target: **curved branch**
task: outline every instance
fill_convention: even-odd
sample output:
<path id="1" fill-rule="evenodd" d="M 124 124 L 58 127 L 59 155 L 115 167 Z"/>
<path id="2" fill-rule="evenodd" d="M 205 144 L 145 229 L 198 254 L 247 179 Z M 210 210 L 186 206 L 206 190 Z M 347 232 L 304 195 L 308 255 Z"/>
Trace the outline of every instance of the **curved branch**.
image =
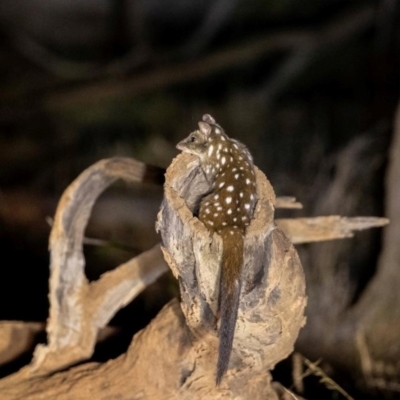
<path id="1" fill-rule="evenodd" d="M 37 346 L 32 364 L 32 372 L 39 373 L 54 371 L 88 358 L 92 355 L 98 331 L 105 326 L 115 313 L 167 270 L 158 245 L 112 271 L 105 274 L 96 282 L 89 284 L 84 271 L 83 241 L 84 233 L 93 205 L 100 194 L 110 185 L 118 179 L 123 179 L 129 182 L 142 182 L 146 174 L 146 165 L 135 160 L 126 158 L 116 158 L 100 161 L 87 169 L 66 189 L 58 205 L 50 238 L 51 261 L 50 266 L 50 314 L 47 325 L 48 344 Z"/>

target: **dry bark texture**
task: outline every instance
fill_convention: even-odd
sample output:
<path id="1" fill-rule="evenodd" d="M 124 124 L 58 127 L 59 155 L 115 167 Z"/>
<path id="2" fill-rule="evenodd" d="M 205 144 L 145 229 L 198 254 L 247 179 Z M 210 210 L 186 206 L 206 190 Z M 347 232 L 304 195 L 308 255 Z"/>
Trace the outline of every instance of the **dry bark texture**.
<path id="1" fill-rule="evenodd" d="M 27 323 L 16 321 L 0 321 L 0 366 L 16 358 L 31 348 L 34 342 L 36 334 L 44 329 L 44 323 Z"/>
<path id="2" fill-rule="evenodd" d="M 306 301 L 304 276 L 298 256 L 293 246 L 280 229 L 273 223 L 275 195 L 269 182 L 261 172 L 257 169 L 258 202 L 253 220 L 246 234 L 242 292 L 230 366 L 227 376 L 223 379 L 222 387 L 230 389 L 232 398 L 248 398 L 248 383 L 244 394 L 238 381 L 246 382 L 259 375 L 260 379 L 252 384 L 261 386 L 256 391 L 265 390 L 269 378 L 268 371 L 291 352 L 299 330 L 305 321 L 303 314 Z M 199 194 L 206 192 L 208 186 L 199 168 L 198 158 L 183 154 L 175 159 L 166 173 L 165 198 L 159 214 L 157 226 L 162 235 L 164 256 L 180 283 L 182 298 L 182 309 L 189 327 L 199 346 L 210 349 L 202 358 L 202 362 L 208 362 L 207 374 L 194 370 L 189 380 L 202 381 L 209 387 L 213 387 L 215 376 L 217 337 L 216 323 L 218 291 L 218 274 L 222 243 L 218 235 L 210 236 L 209 232 L 198 219 L 194 218 L 191 210 Z M 215 388 L 215 394 L 220 392 Z"/>
<path id="3" fill-rule="evenodd" d="M 90 358 L 100 331 L 121 307 L 127 304 L 145 288 L 168 269 L 158 245 L 115 269 L 102 275 L 99 280 L 89 283 L 84 272 L 83 241 L 85 229 L 94 203 L 99 195 L 110 185 L 118 179 L 123 179 L 129 182 L 142 182 L 148 172 L 144 164 L 131 159 L 117 158 L 98 162 L 81 174 L 62 195 L 56 214 L 50 240 L 51 261 L 50 266 L 50 290 L 49 294 L 50 310 L 47 326 L 48 345 L 37 345 L 32 363 L 11 377 L 11 382 L 19 382 L 18 386 L 21 390 L 18 396 L 15 392 L 9 398 L 25 397 L 22 382 L 60 370 L 78 362 Z M 38 398 L 53 398 L 41 385 L 48 380 L 44 377 L 38 378 L 36 389 Z M 0 390 L 5 399 L 9 382 L 8 378 L 1 381 Z M 26 389 L 33 390 L 28 384 Z M 66 398 L 70 398 L 66 391 Z"/>
<path id="4" fill-rule="evenodd" d="M 293 244 L 297 244 L 324 241 L 343 238 L 350 238 L 354 236 L 354 231 L 358 231 L 381 226 L 387 225 L 389 220 L 387 218 L 369 217 L 355 217 L 351 218 L 332 215 L 334 216 L 307 218 L 285 219 L 279 219 L 275 220 L 277 226 L 281 228 L 290 239 Z"/>
<path id="5" fill-rule="evenodd" d="M 63 194 L 56 213 L 50 240 L 51 265 L 49 300 L 50 310 L 47 326 L 48 344 L 37 347 L 31 364 L 0 381 L 1 399 L 107 399 L 158 398 L 201 399 L 208 398 L 277 399 L 281 397 L 270 383 L 269 369 L 291 352 L 299 330 L 305 321 L 303 313 L 306 302 L 304 276 L 297 253 L 288 238 L 273 222 L 274 205 L 289 208 L 302 207 L 295 200 L 286 198 L 276 201 L 273 189 L 263 174 L 257 169 L 259 200 L 245 243 L 244 282 L 230 368 L 219 389 L 215 387 L 216 348 L 218 344 L 216 324 L 216 301 L 218 294 L 218 267 L 221 241 L 217 234 L 212 237 L 191 211 L 199 194 L 207 189 L 197 162 L 190 155 L 181 155 L 174 160 L 166 175 L 165 198 L 156 224 L 163 235 L 163 254 L 180 283 L 182 302 L 174 301 L 167 305 L 148 327 L 135 336 L 126 354 L 102 364 L 88 363 L 65 370 L 70 366 L 90 358 L 100 332 L 114 314 L 168 269 L 158 245 L 100 277 L 97 281 L 89 283 L 84 273 L 84 259 L 82 249 L 85 228 L 93 205 L 99 195 L 117 179 L 140 182 L 150 175 L 144 163 L 125 158 L 102 160 L 84 171 Z M 0 328 L 0 347 L 3 363 L 30 346 L 32 337 L 40 327 L 27 324 L 1 323 Z M 299 237 L 299 226 L 303 226 L 302 242 L 347 237 L 350 232 L 344 225 L 360 228 L 359 221 L 346 221 L 333 216 L 334 234 L 327 235 L 325 229 L 319 237 L 314 226 L 326 226 L 327 218 L 308 220 L 314 229 L 304 229 L 304 221 L 280 221 L 288 236 Z M 18 348 L 10 337 L 10 332 L 20 331 Z"/>

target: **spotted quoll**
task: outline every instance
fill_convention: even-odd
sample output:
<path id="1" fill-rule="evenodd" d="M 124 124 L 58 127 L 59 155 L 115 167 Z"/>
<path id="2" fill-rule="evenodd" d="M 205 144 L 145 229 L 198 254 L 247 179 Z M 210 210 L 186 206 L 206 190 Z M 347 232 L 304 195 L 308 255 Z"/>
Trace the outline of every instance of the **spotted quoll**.
<path id="1" fill-rule="evenodd" d="M 211 232 L 215 232 L 221 236 L 223 244 L 221 263 L 219 302 L 220 313 L 219 346 L 216 380 L 218 386 L 228 368 L 234 335 L 238 310 L 241 286 L 241 275 L 243 264 L 244 236 L 252 218 L 254 209 L 257 199 L 256 182 L 253 161 L 249 151 L 242 143 L 229 137 L 210 115 L 206 114 L 199 123 L 199 130 L 194 131 L 185 139 L 178 143 L 177 148 L 183 152 L 189 153 L 199 157 L 201 167 L 211 187 L 211 192 L 201 199 L 198 217 Z"/>

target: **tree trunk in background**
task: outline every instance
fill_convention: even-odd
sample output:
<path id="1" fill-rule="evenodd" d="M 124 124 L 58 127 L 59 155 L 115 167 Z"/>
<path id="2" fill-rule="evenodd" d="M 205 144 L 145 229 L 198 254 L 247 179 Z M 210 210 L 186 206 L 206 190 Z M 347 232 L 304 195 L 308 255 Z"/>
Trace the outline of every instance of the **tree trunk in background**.
<path id="1" fill-rule="evenodd" d="M 343 310 L 333 301 L 329 304 L 321 299 L 319 304 L 309 308 L 307 325 L 301 332 L 297 346 L 301 353 L 309 357 L 319 358 L 357 373 L 362 373 L 367 386 L 399 392 L 398 378 L 400 374 L 400 343 L 399 338 L 400 324 L 400 157 L 400 105 L 395 116 L 392 144 L 389 153 L 389 161 L 386 178 L 385 217 L 389 218 L 390 224 L 385 228 L 381 252 L 376 273 L 354 306 L 350 304 L 351 291 L 348 280 L 337 273 L 338 265 L 332 265 L 327 260 L 331 287 L 337 285 L 330 299 L 334 299 L 336 293 L 336 302 L 342 302 Z M 318 287 L 318 277 L 312 272 L 314 280 L 308 283 L 308 288 Z M 331 259 L 326 251 L 317 258 Z M 318 306 L 327 312 L 318 312 Z M 321 281 L 326 283 L 326 273 Z M 303 264 L 307 266 L 307 261 L 303 260 Z"/>

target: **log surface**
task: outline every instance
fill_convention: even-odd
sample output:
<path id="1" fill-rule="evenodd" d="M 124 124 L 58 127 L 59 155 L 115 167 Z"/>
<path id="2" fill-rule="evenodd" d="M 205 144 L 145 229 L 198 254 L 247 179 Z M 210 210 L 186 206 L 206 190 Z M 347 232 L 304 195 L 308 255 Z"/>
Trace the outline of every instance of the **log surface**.
<path id="1" fill-rule="evenodd" d="M 303 311 L 306 303 L 304 275 L 296 250 L 280 229 L 273 222 L 275 197 L 272 187 L 261 171 L 257 169 L 256 174 L 259 200 L 255 212 L 254 218 L 248 229 L 245 241 L 245 250 L 242 292 L 229 371 L 221 386 L 229 388 L 232 397 L 242 398 L 238 391 L 237 381 L 255 379 L 254 384 L 265 386 L 269 380 L 268 371 L 291 352 L 299 331 L 305 322 Z M 208 373 L 199 377 L 194 373 L 190 379 L 200 379 L 208 382 L 208 386 L 213 387 L 218 344 L 217 331 L 218 274 L 222 243 L 218 234 L 211 235 L 201 222 L 193 216 L 192 211 L 197 198 L 208 189 L 196 159 L 190 155 L 182 154 L 174 160 L 166 174 L 165 197 L 158 218 L 157 226 L 162 236 L 164 256 L 180 283 L 182 302 L 182 309 L 189 327 L 197 343 L 210 350 L 207 354 L 209 365 Z"/>

